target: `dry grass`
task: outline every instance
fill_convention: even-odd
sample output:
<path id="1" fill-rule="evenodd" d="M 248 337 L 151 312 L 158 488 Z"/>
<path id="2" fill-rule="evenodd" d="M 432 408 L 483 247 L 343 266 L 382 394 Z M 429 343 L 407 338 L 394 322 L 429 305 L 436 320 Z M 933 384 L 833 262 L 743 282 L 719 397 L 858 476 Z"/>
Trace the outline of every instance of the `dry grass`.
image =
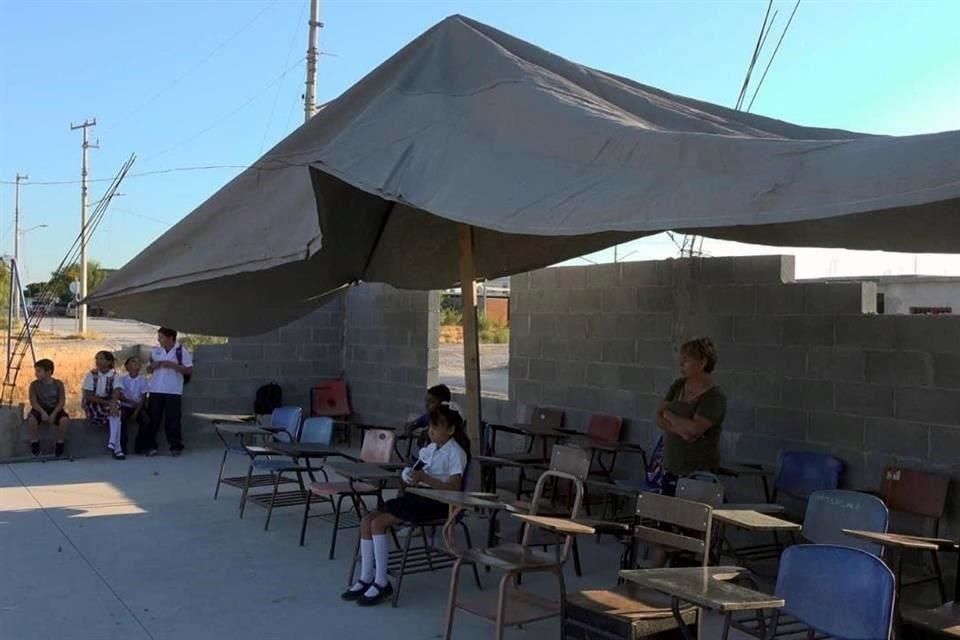
<path id="1" fill-rule="evenodd" d="M 63 381 L 67 395 L 66 409 L 71 416 L 82 417 L 81 402 L 81 388 L 84 376 L 94 367 L 94 357 L 97 351 L 104 350 L 113 351 L 115 346 L 96 340 L 49 340 L 41 339 L 34 342 L 37 359 L 48 358 L 54 361 L 55 365 L 54 377 Z M 14 397 L 14 403 L 29 404 L 28 393 L 29 384 L 35 379 L 29 357 L 25 361 L 25 368 L 21 370 L 17 380 L 17 387 Z"/>

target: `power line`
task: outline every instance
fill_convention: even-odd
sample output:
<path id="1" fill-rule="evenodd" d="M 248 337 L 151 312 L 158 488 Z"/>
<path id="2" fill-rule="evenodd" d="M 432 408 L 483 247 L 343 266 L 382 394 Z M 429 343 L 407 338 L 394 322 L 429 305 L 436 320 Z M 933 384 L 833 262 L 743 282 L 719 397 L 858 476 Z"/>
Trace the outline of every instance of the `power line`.
<path id="1" fill-rule="evenodd" d="M 297 36 L 299 35 L 301 25 L 306 11 L 308 0 L 303 3 L 295 25 L 294 34 L 290 42 L 287 53 L 284 60 L 284 65 L 289 64 L 291 56 L 293 52 Z M 282 91 L 282 83 L 277 88 L 271 108 L 266 127 L 261 142 L 258 155 L 262 154 L 264 146 L 271 127 L 279 97 Z"/>
<path id="2" fill-rule="evenodd" d="M 150 157 L 148 160 L 154 159 L 172 151 L 180 148 L 194 141 L 219 125 L 248 106 L 254 101 L 279 82 L 291 72 L 305 62 L 299 59 L 296 63 L 288 68 L 272 81 L 236 108 L 228 113 L 220 117 L 214 122 L 188 138 Z"/>
<path id="3" fill-rule="evenodd" d="M 280 1 L 273 0 L 231 35 L 224 40 L 199 61 L 194 64 L 179 75 L 172 81 L 154 94 L 140 106 L 120 118 L 114 129 L 118 128 L 127 122 L 132 117 L 153 104 L 158 98 L 177 85 L 190 74 L 208 61 L 228 44 L 254 24 L 270 9 Z"/>
<path id="4" fill-rule="evenodd" d="M 752 57 L 736 103 L 735 109 L 739 110 L 747 90 L 751 72 L 757 60 L 764 38 L 773 2 L 773 0 L 769 0 L 768 5 L 758 36 Z"/>
<path id="5" fill-rule="evenodd" d="M 750 112 L 752 106 L 773 62 L 796 13 L 801 0 L 797 0 L 793 10 L 788 20 L 773 52 L 766 66 L 749 104 L 747 108 L 747 112 Z"/>

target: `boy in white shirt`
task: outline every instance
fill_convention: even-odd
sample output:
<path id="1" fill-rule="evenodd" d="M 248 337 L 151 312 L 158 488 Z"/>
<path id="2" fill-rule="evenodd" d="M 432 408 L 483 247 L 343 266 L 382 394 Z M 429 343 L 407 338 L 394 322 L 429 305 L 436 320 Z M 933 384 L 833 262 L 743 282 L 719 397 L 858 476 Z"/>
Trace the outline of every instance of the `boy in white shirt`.
<path id="1" fill-rule="evenodd" d="M 83 396 L 82 405 L 88 421 L 93 425 L 110 427 L 107 447 L 113 452 L 114 459 L 121 460 L 125 459 L 124 450 L 126 435 L 122 427 L 119 408 L 120 390 L 119 378 L 115 372 L 115 356 L 110 351 L 100 351 L 95 356 L 96 367 L 87 374 L 82 385 Z"/>
<path id="2" fill-rule="evenodd" d="M 158 331 L 158 346 L 153 349 L 147 371 L 152 374 L 149 385 L 150 435 L 149 441 L 145 442 L 148 457 L 157 455 L 156 434 L 161 424 L 163 424 L 171 455 L 175 457 L 181 455 L 183 448 L 181 421 L 183 387 L 189 381 L 193 371 L 193 364 L 190 352 L 177 342 L 178 331 L 162 326 Z"/>
<path id="3" fill-rule="evenodd" d="M 121 392 L 120 404 L 123 434 L 127 432 L 132 424 L 136 424 L 138 428 L 135 443 L 135 453 L 139 455 L 147 452 L 146 444 L 150 430 L 149 414 L 146 408 L 148 393 L 148 383 L 146 377 L 141 374 L 141 360 L 134 355 L 125 361 L 126 375 L 120 377 Z"/>

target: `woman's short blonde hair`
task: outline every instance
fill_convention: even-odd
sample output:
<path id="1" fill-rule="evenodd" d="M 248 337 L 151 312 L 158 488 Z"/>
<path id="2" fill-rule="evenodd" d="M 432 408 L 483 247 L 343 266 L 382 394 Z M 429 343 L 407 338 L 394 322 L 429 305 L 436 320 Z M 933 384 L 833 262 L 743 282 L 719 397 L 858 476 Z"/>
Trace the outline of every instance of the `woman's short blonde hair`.
<path id="1" fill-rule="evenodd" d="M 717 351 L 715 346 L 711 339 L 706 337 L 701 337 L 689 341 L 683 344 L 681 348 L 681 353 L 697 359 L 705 361 L 704 372 L 711 373 L 715 368 L 718 361 Z"/>

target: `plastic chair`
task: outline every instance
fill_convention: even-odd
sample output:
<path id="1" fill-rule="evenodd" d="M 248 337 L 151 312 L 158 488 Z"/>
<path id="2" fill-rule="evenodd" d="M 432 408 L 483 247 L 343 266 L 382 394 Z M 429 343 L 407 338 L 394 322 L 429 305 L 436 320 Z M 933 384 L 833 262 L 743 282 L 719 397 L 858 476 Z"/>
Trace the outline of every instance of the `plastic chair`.
<path id="1" fill-rule="evenodd" d="M 840 478 L 845 464 L 837 458 L 826 454 L 798 451 L 785 451 L 780 454 L 774 481 L 773 497 L 775 502 L 778 495 L 784 494 L 795 499 L 805 501 L 814 491 L 835 489 L 839 486 Z"/>
<path id="2" fill-rule="evenodd" d="M 334 557 L 338 531 L 342 528 L 355 527 L 359 526 L 359 518 L 363 510 L 362 496 L 375 496 L 379 505 L 382 501 L 383 482 L 376 486 L 365 482 L 345 482 L 313 482 L 308 491 L 301 528 L 300 545 L 304 545 L 308 518 L 329 518 L 329 513 L 310 515 L 310 510 L 313 499 L 319 499 L 329 503 L 333 509 L 333 526 L 329 554 L 329 560 Z M 365 434 L 359 459 L 342 454 L 347 459 L 357 462 L 384 464 L 390 462 L 395 440 L 395 432 L 387 430 L 370 429 Z M 355 520 L 345 525 L 341 522 L 342 504 L 345 499 L 351 499 L 356 513 Z"/>
<path id="3" fill-rule="evenodd" d="M 883 474 L 880 496 L 890 510 L 914 515 L 932 522 L 932 531 L 922 533 L 936 538 L 940 537 L 940 523 L 945 511 L 947 493 L 950 481 L 949 476 L 898 467 L 888 467 Z M 906 587 L 936 581 L 942 603 L 947 600 L 941 568 L 937 551 L 929 551 L 931 562 L 931 575 L 922 577 L 910 582 L 904 582 L 898 566 L 897 581 L 898 592 Z M 897 552 L 901 555 L 907 550 L 901 549 Z"/>
<path id="4" fill-rule="evenodd" d="M 843 529 L 855 529 L 883 533 L 887 532 L 888 518 L 887 506 L 878 498 L 866 493 L 843 490 L 816 491 L 810 495 L 800 535 L 805 541 L 818 545 L 828 545 L 853 548 L 879 557 L 883 549 L 882 545 L 843 534 Z M 759 637 L 763 634 L 764 625 L 757 616 L 745 616 L 737 618 L 730 617 L 728 624 L 741 631 Z M 781 636 L 791 636 L 806 624 L 804 620 L 784 612 L 780 618 Z M 778 637 L 774 634 L 768 637 Z"/>
<path id="5" fill-rule="evenodd" d="M 275 506 L 298 506 L 306 502 L 307 494 L 302 475 L 307 474 L 311 482 L 316 481 L 313 468 L 308 457 L 305 465 L 301 465 L 297 459 L 291 460 L 254 461 L 254 466 L 259 469 L 267 469 L 273 479 L 273 489 L 268 502 L 268 510 L 264 529 L 268 531 Z M 305 420 L 301 426 L 298 441 L 329 446 L 333 443 L 333 419 L 324 417 L 313 417 Z M 287 473 L 296 474 L 296 481 L 301 490 L 279 493 L 279 485 L 284 482 L 294 482 L 283 477 Z M 318 470 L 322 473 L 325 481 L 329 479 L 326 470 L 321 466 Z M 262 504 L 265 500 L 262 496 L 255 496 L 252 501 Z"/>
<path id="6" fill-rule="evenodd" d="M 620 439 L 623 423 L 623 419 L 620 417 L 605 415 L 595 415 L 591 416 L 586 435 L 592 440 L 608 444 L 616 444 Z"/>
<path id="7" fill-rule="evenodd" d="M 332 445 L 334 433 L 334 422 L 332 418 L 326 417 L 311 417 L 304 420 L 301 430 L 299 441 L 303 443 L 313 443 L 323 445 Z"/>
<path id="8" fill-rule="evenodd" d="M 240 517 L 243 517 L 250 487 L 274 485 L 272 469 L 289 466 L 289 460 L 270 460 L 271 452 L 269 448 L 261 446 L 255 446 L 241 445 L 250 460 L 248 471 L 240 502 Z M 282 440 L 293 443 L 299 437 L 302 415 L 301 407 L 286 406 L 275 409 L 272 413 L 270 424 L 265 428 L 271 431 L 275 440 Z M 255 469 L 266 472 L 257 475 L 253 473 Z M 264 457 L 268 460 L 259 459 Z"/>
<path id="9" fill-rule="evenodd" d="M 876 497 L 865 493 L 843 490 L 815 491 L 809 498 L 801 532 L 802 538 L 814 544 L 828 544 L 856 548 L 879 557 L 882 553 L 882 545 L 852 537 L 843 533 L 843 529 L 854 529 L 885 533 L 888 525 L 888 510 L 883 501 Z"/>
<path id="10" fill-rule="evenodd" d="M 346 381 L 341 380 L 322 380 L 310 389 L 310 417 L 329 417 L 341 422 L 344 426 L 345 438 L 349 447 L 352 443 L 351 431 L 349 422 L 352 414 Z"/>
<path id="11" fill-rule="evenodd" d="M 796 618 L 813 630 L 834 638 L 864 640 L 888 640 L 891 636 L 894 607 L 895 581 L 892 571 L 875 555 L 846 546 L 826 545 L 799 545 L 788 548 L 782 555 L 775 591 L 776 596 L 784 599 L 786 604 L 782 612 L 775 611 L 772 618 L 773 629 L 776 633 L 781 615 L 786 614 Z"/>

